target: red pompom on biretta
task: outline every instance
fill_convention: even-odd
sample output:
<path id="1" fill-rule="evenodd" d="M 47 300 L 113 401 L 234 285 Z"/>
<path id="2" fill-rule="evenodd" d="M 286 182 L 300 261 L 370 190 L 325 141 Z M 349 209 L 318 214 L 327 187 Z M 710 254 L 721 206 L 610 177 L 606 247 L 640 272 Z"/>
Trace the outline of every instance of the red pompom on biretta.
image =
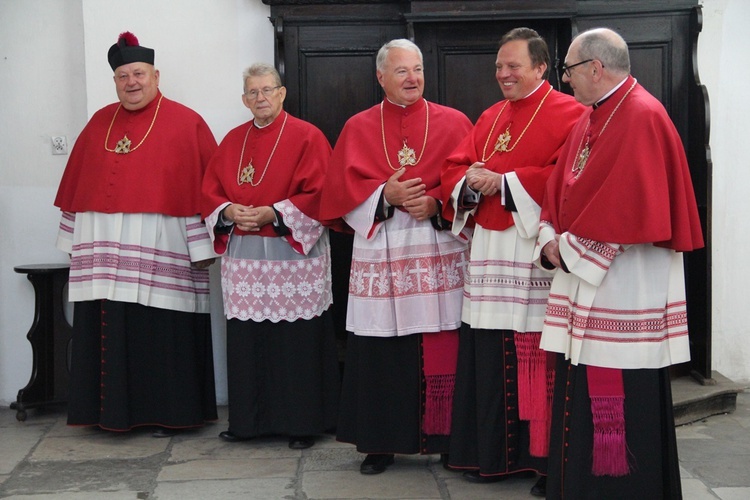
<path id="1" fill-rule="evenodd" d="M 118 44 L 121 45 L 123 41 L 125 46 L 140 46 L 137 38 L 132 32 L 127 31 L 122 33 L 118 37 Z"/>

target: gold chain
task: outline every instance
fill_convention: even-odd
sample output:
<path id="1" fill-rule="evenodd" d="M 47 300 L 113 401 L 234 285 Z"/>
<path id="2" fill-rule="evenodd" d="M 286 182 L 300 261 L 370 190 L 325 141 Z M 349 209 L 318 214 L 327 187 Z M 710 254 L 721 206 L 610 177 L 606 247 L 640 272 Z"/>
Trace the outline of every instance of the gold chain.
<path id="1" fill-rule="evenodd" d="M 505 132 L 498 137 L 498 142 L 488 157 L 486 154 L 486 150 L 500 116 L 510 101 L 507 100 L 496 117 L 486 141 L 483 149 L 482 162 L 486 162 L 497 152 L 510 152 L 514 150 L 535 118 L 548 96 L 552 90 L 551 86 L 540 102 L 531 118 L 512 147 L 508 148 L 507 146 L 510 141 L 509 124 Z"/>
<path id="2" fill-rule="evenodd" d="M 589 141 L 590 137 L 586 137 L 589 128 L 591 121 L 590 117 L 579 142 L 574 163 L 571 170 L 575 175 L 576 179 L 581 174 L 590 155 L 591 148 L 589 145 Z M 605 123 L 598 135 L 599 138 L 603 133 L 612 119 L 614 115 L 629 94 L 634 88 L 638 80 L 634 80 L 633 84 L 623 96 L 611 113 Z M 582 150 L 581 148 L 585 136 L 586 138 L 586 143 Z"/>
<path id="3" fill-rule="evenodd" d="M 267 170 L 274 155 L 283 133 L 288 116 L 288 113 L 285 112 L 285 117 L 281 127 L 280 131 L 261 176 L 257 183 L 253 182 L 255 172 L 255 168 L 252 164 L 252 158 L 246 167 L 242 167 L 245 149 L 250 130 L 254 127 L 252 123 L 246 133 L 244 140 L 238 167 L 237 180 L 237 184 L 249 183 L 253 187 L 258 186 L 263 180 L 266 174 Z"/>
<path id="4" fill-rule="evenodd" d="M 415 153 L 413 149 L 408 147 L 405 140 L 402 148 L 399 152 L 399 168 L 394 168 L 390 161 L 386 145 L 386 141 L 384 125 L 383 109 L 384 101 L 382 101 L 380 106 L 381 132 L 385 156 L 389 166 L 392 170 L 397 171 L 401 168 L 407 165 L 414 166 L 420 162 L 425 152 L 428 135 L 429 125 L 429 111 L 428 102 L 423 99 L 425 103 L 426 115 L 426 119 L 425 132 L 422 150 L 418 159 L 415 157 Z"/>
<path id="5" fill-rule="evenodd" d="M 119 141 L 114 149 L 109 149 L 107 146 L 113 124 L 118 113 L 123 104 L 120 103 L 114 114 L 107 133 L 104 143 L 105 150 L 109 152 L 114 152 L 118 154 L 126 154 L 134 151 L 140 147 L 149 135 L 154 124 L 159 111 L 161 102 L 164 96 L 162 94 L 158 102 L 152 121 L 145 135 L 139 143 L 134 147 L 130 148 L 131 141 L 127 136 L 127 134 Z"/>

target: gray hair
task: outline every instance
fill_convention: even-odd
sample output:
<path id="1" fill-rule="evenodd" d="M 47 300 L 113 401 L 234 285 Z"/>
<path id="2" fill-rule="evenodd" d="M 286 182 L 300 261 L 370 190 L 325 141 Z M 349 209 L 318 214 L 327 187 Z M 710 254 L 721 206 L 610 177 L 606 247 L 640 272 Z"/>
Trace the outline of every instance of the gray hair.
<path id="1" fill-rule="evenodd" d="M 579 50 L 578 55 L 581 60 L 594 59 L 601 61 L 603 67 L 612 73 L 626 75 L 630 73 L 630 63 L 628 47 L 624 39 L 618 34 L 612 30 L 605 28 L 596 28 L 582 33 L 575 37 L 579 39 Z"/>
<path id="2" fill-rule="evenodd" d="M 394 48 L 399 48 L 407 50 L 411 50 L 417 53 L 421 62 L 423 63 L 423 56 L 421 51 L 417 45 L 407 39 L 394 39 L 383 45 L 378 52 L 376 60 L 376 69 L 382 72 L 384 68 L 389 51 Z"/>
<path id="3" fill-rule="evenodd" d="M 255 63 L 243 71 L 243 92 L 246 91 L 245 85 L 248 78 L 255 77 L 261 77 L 267 75 L 272 75 L 277 86 L 281 86 L 283 85 L 279 74 L 275 67 L 265 63 Z"/>

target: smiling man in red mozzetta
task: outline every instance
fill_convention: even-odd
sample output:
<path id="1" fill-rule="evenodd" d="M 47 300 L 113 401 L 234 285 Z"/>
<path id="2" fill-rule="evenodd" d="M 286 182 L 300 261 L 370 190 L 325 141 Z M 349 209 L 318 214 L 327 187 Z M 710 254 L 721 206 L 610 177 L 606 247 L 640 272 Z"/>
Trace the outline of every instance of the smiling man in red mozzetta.
<path id="1" fill-rule="evenodd" d="M 69 425 L 96 425 L 107 430 L 124 431 L 137 426 L 157 425 L 156 437 L 170 436 L 180 429 L 199 426 L 217 418 L 209 310 L 209 279 L 207 266 L 215 260 L 208 233 L 200 218 L 200 189 L 204 171 L 217 143 L 203 119 L 192 110 L 165 97 L 159 90 L 159 72 L 154 66 L 154 50 L 140 45 L 136 37 L 126 31 L 107 52 L 119 101 L 96 111 L 76 141 L 54 202 L 63 212 L 57 247 L 71 255 L 69 299 L 75 302 L 68 415 Z"/>

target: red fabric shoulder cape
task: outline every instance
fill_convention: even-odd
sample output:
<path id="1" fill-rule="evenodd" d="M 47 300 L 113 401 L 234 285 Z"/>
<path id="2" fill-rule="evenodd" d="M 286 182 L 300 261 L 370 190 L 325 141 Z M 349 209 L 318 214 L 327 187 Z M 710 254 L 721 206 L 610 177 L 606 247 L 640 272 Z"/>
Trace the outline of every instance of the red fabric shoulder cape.
<path id="1" fill-rule="evenodd" d="M 320 194 L 331 150 L 329 143 L 321 131 L 312 124 L 283 112 L 269 125 L 260 129 L 255 127 L 252 120 L 233 129 L 225 137 L 211 160 L 203 182 L 202 214 L 204 218 L 211 214 L 217 207 L 226 202 L 257 206 L 271 206 L 275 203 L 287 199 L 308 217 L 319 221 Z M 238 171 L 252 161 L 256 171 L 254 177 L 255 186 L 249 183 L 238 184 Z M 249 234 L 261 236 L 277 236 L 270 225 L 266 225 L 257 232 L 247 233 L 235 228 L 235 234 Z M 244 158 L 240 160 L 244 144 Z"/>
<path id="2" fill-rule="evenodd" d="M 218 145 L 205 121 L 194 111 L 178 103 L 165 98 L 160 94 L 143 109 L 131 112 L 121 108 L 112 122 L 119 103 L 108 105 L 95 113 L 76 141 L 61 181 L 54 204 L 64 211 L 79 212 L 92 211 L 104 213 L 157 213 L 180 217 L 200 214 L 200 191 L 203 174 L 210 158 Z M 111 149 L 127 134 L 134 149 L 145 136 L 143 143 L 128 154 L 119 154 L 105 150 L 105 141 L 111 123 L 111 129 L 106 147 Z M 153 119 L 153 128 L 146 136 Z M 154 121 L 157 105 L 159 109 Z"/>
<path id="3" fill-rule="evenodd" d="M 333 151 L 321 200 L 321 217 L 323 222 L 337 229 L 341 227 L 340 217 L 350 212 L 364 201 L 395 172 L 386 161 L 381 128 L 381 103 L 350 118 L 345 125 Z M 429 128 L 424 153 L 417 165 L 406 167 L 406 172 L 399 180 L 420 177 L 427 187 L 427 194 L 440 200 L 440 168 L 446 157 L 459 143 L 471 128 L 471 121 L 458 110 L 423 100 L 405 108 L 384 100 L 383 105 L 383 117 L 387 149 L 392 166 L 399 167 L 397 153 L 402 148 L 404 135 L 408 135 L 408 143 L 415 151 L 417 158 L 422 154 L 426 119 L 426 105 L 429 109 Z"/>
<path id="4" fill-rule="evenodd" d="M 541 206 L 547 180 L 558 157 L 561 148 L 573 126 L 586 109 L 571 96 L 552 90 L 550 84 L 546 81 L 531 95 L 514 103 L 503 99 L 483 112 L 472 131 L 451 154 L 443 165 L 442 176 L 442 196 L 444 217 L 452 221 L 455 214 L 449 199 L 453 188 L 464 176 L 469 166 L 491 155 L 498 137 L 509 127 L 511 152 L 496 152 L 485 163 L 485 168 L 498 173 L 514 172 L 528 194 Z M 484 228 L 494 230 L 503 230 L 513 225 L 512 213 L 502 207 L 500 194 L 483 198 L 473 218 Z"/>
<path id="5" fill-rule="evenodd" d="M 542 218 L 552 223 L 557 233 L 570 232 L 577 236 L 597 241 L 626 244 L 650 243 L 679 251 L 688 251 L 703 247 L 703 238 L 692 183 L 682 142 L 664 107 L 639 84 L 622 100 L 635 81 L 630 78 L 601 106 L 584 114 L 574 128 L 561 153 L 560 159 L 548 184 Z M 577 179 L 571 169 L 585 139 L 584 133 L 590 119 L 590 156 L 582 173 Z M 605 123 L 621 101 L 620 105 L 604 132 L 599 136 Z"/>

